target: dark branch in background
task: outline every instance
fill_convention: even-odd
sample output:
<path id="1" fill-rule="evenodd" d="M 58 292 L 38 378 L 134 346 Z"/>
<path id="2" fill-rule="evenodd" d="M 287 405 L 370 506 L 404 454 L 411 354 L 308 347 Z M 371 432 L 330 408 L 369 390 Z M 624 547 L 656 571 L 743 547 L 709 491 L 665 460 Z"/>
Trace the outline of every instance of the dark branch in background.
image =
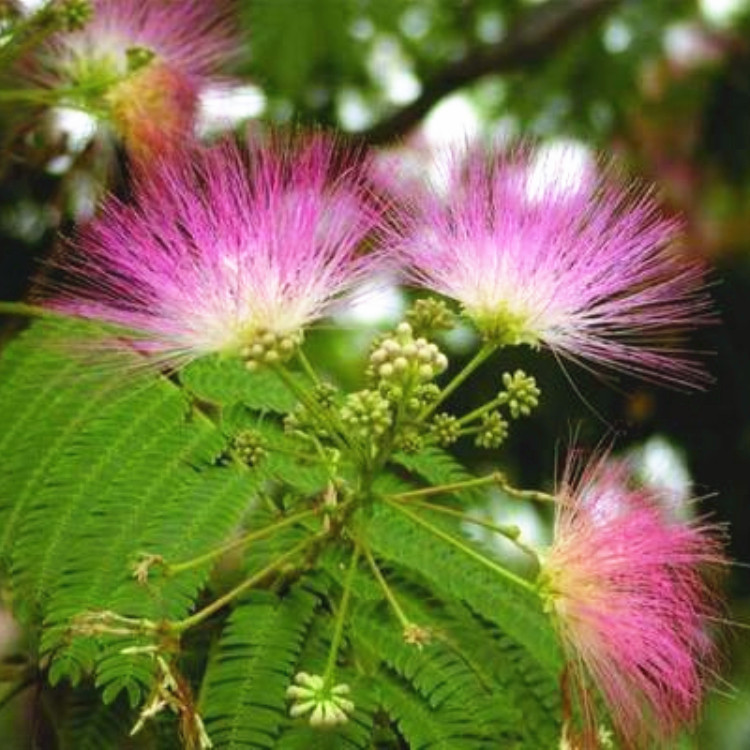
<path id="1" fill-rule="evenodd" d="M 577 32 L 593 24 L 607 11 L 619 4 L 619 0 L 552 0 L 523 14 L 504 39 L 498 43 L 473 50 L 464 58 L 448 65 L 424 81 L 421 95 L 411 104 L 397 111 L 358 136 L 370 144 L 384 144 L 405 135 L 418 124 L 435 103 L 448 94 L 488 74 L 507 72 L 528 67 L 546 60 Z"/>

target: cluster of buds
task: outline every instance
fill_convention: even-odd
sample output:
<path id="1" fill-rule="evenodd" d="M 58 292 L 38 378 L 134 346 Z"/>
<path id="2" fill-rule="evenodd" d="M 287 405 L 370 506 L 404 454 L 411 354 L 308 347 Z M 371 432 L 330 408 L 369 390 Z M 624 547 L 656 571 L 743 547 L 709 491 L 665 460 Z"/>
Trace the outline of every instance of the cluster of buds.
<path id="1" fill-rule="evenodd" d="M 381 381 L 378 390 L 384 397 L 392 403 L 402 403 L 407 415 L 411 417 L 418 417 L 426 407 L 436 401 L 440 393 L 439 387 L 431 383 L 420 384 L 411 389 L 389 381 Z"/>
<path id="2" fill-rule="evenodd" d="M 293 411 L 284 417 L 284 427 L 287 432 L 294 432 L 325 439 L 330 438 L 330 431 L 322 424 L 320 419 L 304 404 L 298 404 Z M 325 412 L 333 412 L 337 404 L 339 391 L 334 385 L 327 383 L 319 383 L 312 389 L 311 394 L 316 404 Z"/>
<path id="3" fill-rule="evenodd" d="M 499 448 L 508 436 L 509 424 L 498 411 L 493 411 L 483 416 L 482 424 L 475 440 L 477 447 L 488 449 L 494 449 Z"/>
<path id="4" fill-rule="evenodd" d="M 312 391 L 312 395 L 317 404 L 318 404 L 324 409 L 328 410 L 333 408 L 336 404 L 336 398 L 338 394 L 338 388 L 330 383 L 323 382 L 317 384 Z"/>
<path id="5" fill-rule="evenodd" d="M 397 449 L 408 454 L 416 454 L 424 447 L 424 440 L 418 428 L 411 426 L 400 431 L 395 443 Z"/>
<path id="6" fill-rule="evenodd" d="M 295 433 L 299 436 L 305 436 L 309 437 L 314 436 L 325 440 L 330 437 L 330 431 L 324 427 L 311 411 L 303 404 L 298 404 L 293 411 L 286 415 L 283 421 L 284 429 L 289 433 Z"/>
<path id="7" fill-rule="evenodd" d="M 527 376 L 523 370 L 517 370 L 512 374 L 507 372 L 503 374 L 502 378 L 505 391 L 499 394 L 496 402 L 500 405 L 507 405 L 512 419 L 517 419 L 522 416 L 529 416 L 532 410 L 537 407 L 539 403 L 540 391 L 533 376 Z"/>
<path id="8" fill-rule="evenodd" d="M 407 384 L 425 383 L 432 380 L 448 368 L 448 360 L 435 344 L 422 337 L 414 338 L 412 326 L 404 321 L 397 326 L 395 333 L 380 340 L 370 356 L 370 366 L 367 372 L 372 376 L 383 381 Z"/>
<path id="9" fill-rule="evenodd" d="M 290 711 L 290 715 L 295 718 L 309 714 L 309 722 L 311 726 L 318 728 L 327 728 L 346 723 L 355 708 L 353 702 L 346 697 L 350 692 L 349 686 L 343 683 L 335 685 L 329 687 L 321 676 L 299 672 L 294 679 L 296 684 L 289 687 L 286 694 L 287 698 L 293 701 Z"/>
<path id="10" fill-rule="evenodd" d="M 301 332 L 296 332 L 281 334 L 271 331 L 260 330 L 255 333 L 252 342 L 242 348 L 240 353 L 248 370 L 255 371 L 262 365 L 271 365 L 283 362 L 290 358 L 302 342 L 303 336 Z"/>
<path id="11" fill-rule="evenodd" d="M 66 31 L 75 31 L 84 28 L 93 15 L 93 9 L 91 0 L 64 0 L 60 2 L 49 5 L 50 11 L 54 13 L 62 29 Z"/>
<path id="12" fill-rule="evenodd" d="M 448 306 L 444 301 L 434 298 L 419 298 L 406 313 L 406 320 L 412 326 L 413 330 L 421 334 L 428 335 L 435 332 L 449 330 L 455 325 L 455 316 Z"/>
<path id="13" fill-rule="evenodd" d="M 342 422 L 346 428 L 351 430 L 354 435 L 360 439 L 367 440 L 378 437 L 384 434 L 392 424 L 392 419 L 390 402 L 378 391 L 366 389 L 348 395 L 339 413 Z"/>
<path id="14" fill-rule="evenodd" d="M 233 438 L 232 445 L 233 452 L 236 457 L 246 464 L 251 467 L 257 466 L 259 462 L 263 460 L 267 454 L 262 436 L 256 430 L 247 430 L 240 433 Z"/>
<path id="15" fill-rule="evenodd" d="M 433 423 L 431 427 L 432 434 L 436 437 L 438 444 L 445 447 L 450 445 L 456 442 L 460 435 L 461 426 L 458 419 L 453 415 L 446 413 L 438 413 L 433 419 Z"/>

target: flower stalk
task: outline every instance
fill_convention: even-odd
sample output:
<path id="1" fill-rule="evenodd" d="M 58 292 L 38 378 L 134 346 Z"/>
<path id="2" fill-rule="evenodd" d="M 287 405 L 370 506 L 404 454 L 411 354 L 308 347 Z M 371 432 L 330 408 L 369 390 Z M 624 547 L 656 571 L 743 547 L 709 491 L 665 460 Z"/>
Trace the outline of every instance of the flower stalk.
<path id="1" fill-rule="evenodd" d="M 385 499 L 389 506 L 393 508 L 416 524 L 420 526 L 434 536 L 440 539 L 503 578 L 511 582 L 518 587 L 522 588 L 536 596 L 538 592 L 536 586 L 523 579 L 470 547 L 465 543 L 427 521 L 400 503 Z"/>
<path id="2" fill-rule="evenodd" d="M 342 641 L 353 585 L 361 550 L 359 543 L 355 543 L 344 584 L 343 592 L 336 615 L 333 634 L 323 678 L 323 686 L 328 687 L 333 686 L 333 679 L 335 672 L 338 654 Z"/>

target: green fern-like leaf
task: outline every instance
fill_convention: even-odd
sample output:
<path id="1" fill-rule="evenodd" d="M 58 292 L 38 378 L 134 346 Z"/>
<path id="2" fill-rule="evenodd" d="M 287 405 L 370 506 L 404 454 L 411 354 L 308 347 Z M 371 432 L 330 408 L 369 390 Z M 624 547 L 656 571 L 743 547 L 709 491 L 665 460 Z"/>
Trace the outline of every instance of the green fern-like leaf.
<path id="1" fill-rule="evenodd" d="M 262 370 L 250 373 L 238 358 L 205 357 L 192 363 L 181 372 L 180 379 L 184 386 L 202 400 L 225 406 L 237 403 L 244 404 L 254 409 L 271 410 L 282 413 L 291 411 L 297 403 L 296 397 L 292 395 L 284 384 L 272 370 Z"/>
<path id="2" fill-rule="evenodd" d="M 356 620 L 356 636 L 365 643 L 371 652 L 380 654 L 385 670 L 397 674 L 403 681 L 408 682 L 414 692 L 421 697 L 429 709 L 440 714 L 440 720 L 454 725 L 449 734 L 489 741 L 514 735 L 513 729 L 518 725 L 520 715 L 492 683 L 483 683 L 478 675 L 457 648 L 452 648 L 439 637 L 439 630 L 430 644 L 421 649 L 405 643 L 397 627 L 383 617 L 377 618 L 370 612 Z"/>
<path id="3" fill-rule="evenodd" d="M 65 708 L 58 735 L 60 750 L 114 750 L 122 746 L 122 742 L 134 720 L 123 702 L 108 706 L 103 705 L 97 691 L 87 684 L 73 694 L 69 703 Z"/>
<path id="4" fill-rule="evenodd" d="M 122 648 L 143 642 L 71 637 L 69 627 L 76 616 L 93 609 L 153 620 L 182 618 L 189 611 L 208 574 L 210 563 L 146 587 L 133 580 L 132 567 L 141 551 L 158 554 L 173 562 L 188 559 L 214 546 L 229 534 L 251 501 L 263 477 L 252 472 L 212 465 L 226 442 L 218 428 L 199 414 L 175 385 L 162 377 L 123 375 L 110 367 L 82 375 L 80 358 L 67 356 L 58 341 L 85 336 L 85 326 L 47 322 L 33 326 L 7 348 L 0 363 L 0 412 L 10 416 L 0 426 L 7 464 L 3 471 L 2 517 L 4 558 L 13 590 L 24 594 L 16 610 L 29 621 L 44 624 L 40 650 L 52 657 L 50 675 L 53 682 L 66 676 L 75 682 L 94 669 L 107 702 L 126 689 L 134 706 L 149 688 L 153 673 L 152 659 L 122 655 Z"/>
<path id="5" fill-rule="evenodd" d="M 270 593 L 255 593 L 235 609 L 221 638 L 218 651 L 207 672 L 204 697 L 206 725 L 214 744 L 227 750 L 246 747 L 273 748 L 286 718 L 285 691 L 291 683 L 303 641 L 318 603 L 317 596 L 297 587 L 281 599 Z"/>
<path id="6" fill-rule="evenodd" d="M 397 726 L 399 732 L 408 743 L 410 750 L 485 750 L 493 742 L 492 738 L 474 734 L 462 708 L 453 706 L 443 706 L 438 711 L 434 709 L 409 687 L 407 683 L 396 675 L 381 674 L 377 688 L 380 702 L 386 713 Z"/>
<path id="7" fill-rule="evenodd" d="M 376 506 L 369 529 L 369 538 L 380 556 L 408 569 L 419 579 L 428 578 L 432 586 L 447 598 L 462 601 L 479 614 L 495 624 L 527 651 L 534 660 L 555 679 L 562 666 L 560 651 L 549 620 L 542 611 L 541 603 L 535 595 L 495 574 L 454 548 L 442 545 L 436 550 L 434 539 L 429 533 L 386 506 Z M 460 530 L 447 526 L 456 536 L 460 536 Z M 463 543 L 470 547 L 470 541 L 463 539 Z"/>
<path id="8" fill-rule="evenodd" d="M 438 486 L 466 481 L 475 478 L 451 455 L 438 447 L 430 446 L 415 454 L 398 453 L 394 455 L 393 461 L 426 481 L 429 485 Z M 476 490 L 463 490 L 456 495 L 467 501 L 475 499 L 479 496 Z"/>

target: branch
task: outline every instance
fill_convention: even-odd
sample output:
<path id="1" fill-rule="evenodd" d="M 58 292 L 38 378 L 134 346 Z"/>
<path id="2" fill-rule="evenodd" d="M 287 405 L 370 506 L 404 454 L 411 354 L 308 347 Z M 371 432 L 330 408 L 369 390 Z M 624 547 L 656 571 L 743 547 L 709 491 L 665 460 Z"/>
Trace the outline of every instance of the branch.
<path id="1" fill-rule="evenodd" d="M 524 13 L 509 34 L 500 43 L 475 49 L 464 58 L 448 65 L 423 82 L 422 94 L 414 101 L 358 135 L 365 141 L 374 145 L 387 143 L 408 133 L 438 101 L 448 94 L 488 74 L 512 71 L 540 63 L 552 56 L 560 47 L 578 31 L 596 22 L 603 14 L 616 6 L 620 0 L 550 0 L 544 4 Z"/>

